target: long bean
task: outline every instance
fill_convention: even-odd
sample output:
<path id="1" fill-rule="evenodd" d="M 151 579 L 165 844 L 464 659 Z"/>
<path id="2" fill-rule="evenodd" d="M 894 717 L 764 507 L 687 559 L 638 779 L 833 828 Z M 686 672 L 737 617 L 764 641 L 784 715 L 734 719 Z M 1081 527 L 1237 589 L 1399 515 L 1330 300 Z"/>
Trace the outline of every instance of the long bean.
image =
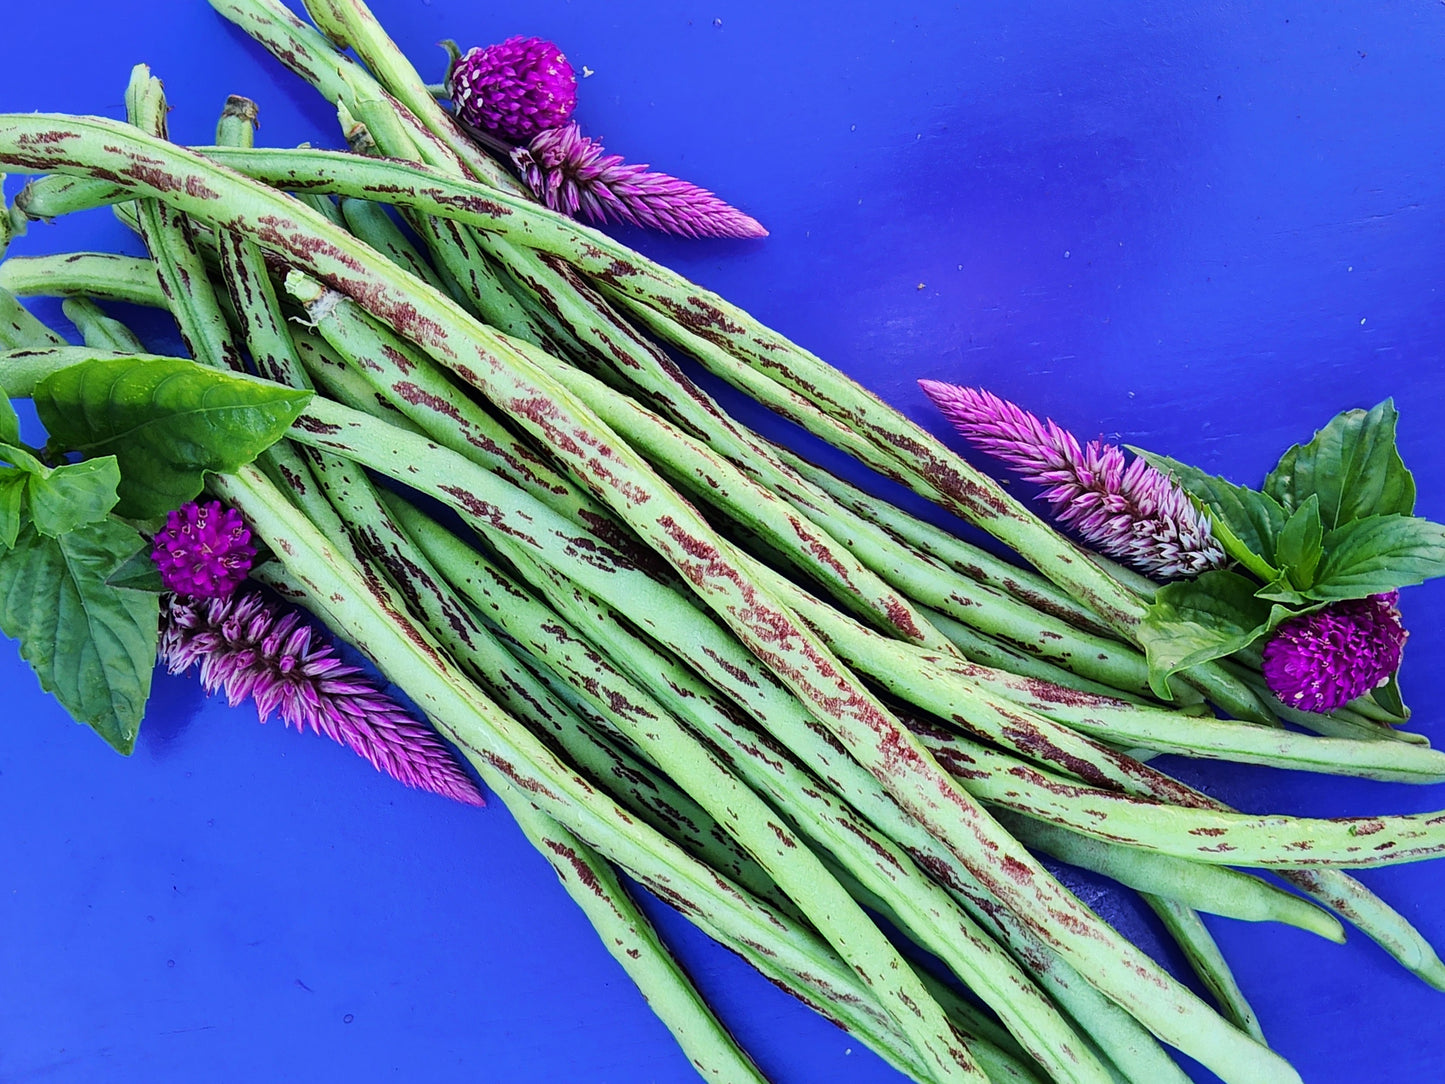
<path id="1" fill-rule="evenodd" d="M 123 323 L 108 316 L 90 298 L 78 297 L 65 300 L 62 304 L 62 312 L 76 327 L 87 346 L 124 353 L 144 353 L 144 345 Z"/>
<path id="2" fill-rule="evenodd" d="M 539 330 L 502 281 L 498 273 L 485 256 L 483 243 L 473 230 L 454 221 L 403 210 L 414 229 L 422 237 L 447 282 L 449 294 L 473 314 L 499 330 L 532 341 L 543 341 Z M 339 113 L 353 149 L 359 153 L 384 154 L 391 158 L 422 162 L 459 175 L 461 170 L 448 154 L 427 158 L 427 147 L 418 143 L 395 111 L 393 104 L 383 95 L 361 90 L 350 99 L 357 116 L 353 119 L 345 103 L 339 104 Z"/>
<path id="3" fill-rule="evenodd" d="M 532 805 L 505 780 L 498 791 L 529 841 L 549 861 L 566 891 L 584 912 L 604 944 L 642 992 L 653 1010 L 666 1025 L 703 1078 L 725 1084 L 767 1084 L 766 1079 L 732 1037 L 666 947 L 650 921 L 633 900 L 611 866 L 594 853 L 591 848 Z"/>
<path id="4" fill-rule="evenodd" d="M 306 0 L 306 11 L 329 38 L 352 49 L 402 103 L 465 165 L 470 174 L 501 189 L 521 193 L 522 187 L 495 159 L 482 152 L 451 115 L 442 110 L 415 70 L 391 41 L 373 15 L 363 4 L 349 0 Z"/>
<path id="5" fill-rule="evenodd" d="M 9 350 L 18 350 L 42 347 L 63 346 L 66 341 L 50 329 L 21 304 L 15 294 L 0 284 L 0 345 Z M 0 265 L 1 270 L 11 261 Z"/>
<path id="6" fill-rule="evenodd" d="M 1000 810 L 996 816 L 1021 842 L 1070 864 L 1099 873 L 1141 892 L 1172 898 L 1196 910 L 1251 922 L 1271 921 L 1291 925 L 1341 944 L 1346 939 L 1339 921 L 1326 911 L 1255 876 L 1229 867 L 1195 862 L 1091 838 L 1036 819 Z"/>
<path id="7" fill-rule="evenodd" d="M 1261 1042 L 1265 1041 L 1258 1019 L 1213 938 L 1197 913 L 1177 900 L 1145 893 L 1142 897 L 1158 917 L 1183 952 L 1190 966 L 1227 1015 L 1240 1028 Z"/>
<path id="8" fill-rule="evenodd" d="M 190 355 L 205 364 L 239 371 L 243 368 L 242 354 L 221 313 L 185 213 L 156 198 L 143 198 L 135 202 L 141 236 L 154 261 L 162 291 Z M 127 115 L 130 122 L 152 136 L 166 138 L 165 118 L 168 108 L 160 81 L 152 76 L 145 65 L 136 65 L 126 92 Z"/>
<path id="9" fill-rule="evenodd" d="M 1120 1062 L 1139 1061 L 1141 1069 L 1134 1079 L 1155 1084 L 1178 1072 L 1130 1017 L 1101 999 L 1061 961 L 1041 945 L 1032 943 L 1032 935 L 1019 925 L 979 886 L 971 885 L 967 903 L 980 909 L 975 914 L 993 924 L 1003 922 L 1015 943 L 1023 938 L 1030 967 L 1037 968 L 1054 992 L 1082 1011 L 1082 1015 L 1109 1046 L 1112 1058 Z M 881 811 L 892 837 L 912 840 L 935 873 L 949 868 L 955 884 L 971 884 L 971 876 L 930 836 L 918 829 L 888 800 L 877 795 L 872 802 L 875 820 Z M 718 663 L 713 679 L 722 681 L 743 702 L 767 687 L 772 678 L 763 671 L 753 671 L 757 681 L 747 676 L 746 668 L 752 661 L 745 655 L 730 658 L 709 648 L 704 635 L 694 656 L 694 664 Z M 845 787 L 846 792 L 864 796 L 876 784 L 847 757 L 840 758 L 806 718 L 799 716 L 795 736 L 824 743 L 821 751 L 809 752 L 809 762 L 829 765 L 829 779 L 837 786 L 840 772 L 848 776 L 854 769 L 868 782 Z M 790 699 L 772 700 L 766 710 L 775 717 L 786 714 Z M 584 552 L 597 556 L 598 551 L 590 545 Z M 599 580 L 604 587 L 612 581 L 606 575 Z M 643 605 L 643 612 L 652 613 L 654 608 Z M 726 642 L 716 645 L 726 652 Z M 404 476 L 413 481 L 410 470 Z"/>
<path id="10" fill-rule="evenodd" d="M 11 257 L 0 263 L 0 288 L 17 296 L 83 297 L 135 304 L 155 308 L 167 307 L 152 260 L 105 253 L 83 252 L 35 257 Z"/>
<path id="11" fill-rule="evenodd" d="M 970 627 L 946 615 L 924 607 L 931 621 L 970 662 L 1014 675 L 1018 679 L 1043 683 L 1063 693 L 1069 691 L 1107 698 L 1125 703 L 1140 704 L 1159 703 L 1151 697 L 1134 696 L 1098 682 L 1083 678 L 1058 665 L 1037 657 L 1016 646 L 1004 642 Z M 1180 713 L 1208 711 L 1202 697 L 1192 687 L 1180 685 L 1174 708 Z"/>
<path id="12" fill-rule="evenodd" d="M 316 293 L 320 286 L 297 272 L 288 277 L 295 295 L 308 304 L 309 317 L 333 348 L 331 358 L 313 370 L 313 376 L 339 400 L 357 409 L 369 409 L 372 403 L 384 404 L 443 446 L 462 455 L 528 493 L 554 511 L 595 534 L 628 561 L 661 577 L 671 573 L 604 505 L 561 471 L 546 452 L 517 437 L 489 412 L 458 389 L 422 351 L 359 311 L 353 302 L 334 292 Z"/>
<path id="13" fill-rule="evenodd" d="M 1445 812 L 1326 819 L 1230 813 L 1168 805 L 1080 784 L 935 728 L 923 733 L 924 744 L 978 799 L 1057 824 L 1091 837 L 1213 864 L 1290 868 L 1320 867 L 1363 868 L 1419 861 L 1445 852 Z"/>
<path id="14" fill-rule="evenodd" d="M 872 435 L 896 457 L 897 446 L 888 444 L 889 435 L 907 443 L 906 454 L 918 457 L 908 469 L 922 469 L 928 476 L 926 489 L 1023 552 L 1032 553 L 1047 566 L 1044 571 L 1102 613 L 1112 626 L 1127 632 L 1142 614 L 1142 606 L 1082 554 L 1016 503 L 996 485 L 916 428 L 795 346 L 759 327 L 742 313 L 584 227 L 549 220 L 542 211 L 476 184 L 468 208 L 452 198 L 451 215 L 476 226 L 494 229 L 518 243 L 573 260 L 581 269 L 602 275 L 610 286 L 663 308 L 686 313 L 693 322 L 753 361 L 757 343 L 765 343 L 793 360 L 806 359 L 809 371 L 828 372 L 829 387 L 852 390 L 843 395 L 859 408 L 856 420 L 872 428 Z M 410 175 L 389 163 L 377 163 L 375 177 L 387 172 L 391 199 L 444 215 L 447 196 L 437 201 L 435 188 L 426 192 L 425 169 Z M 307 163 L 302 184 L 307 188 L 354 188 L 345 194 L 367 197 L 367 185 L 313 169 Z M 295 160 L 265 179 L 281 186 L 298 183 L 304 168 Z M 868 457 L 895 473 L 903 468 L 897 458 Z M 257 158 L 243 166 L 260 177 Z M 218 154 L 219 159 L 237 165 L 241 160 Z M 519 224 L 506 223 L 508 215 L 523 220 Z"/>

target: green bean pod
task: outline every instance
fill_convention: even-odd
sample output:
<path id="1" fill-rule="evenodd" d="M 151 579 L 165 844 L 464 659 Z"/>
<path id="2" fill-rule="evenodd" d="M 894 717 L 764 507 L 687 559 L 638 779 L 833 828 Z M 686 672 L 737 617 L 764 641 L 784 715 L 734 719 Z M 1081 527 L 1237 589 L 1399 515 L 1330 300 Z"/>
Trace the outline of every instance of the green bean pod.
<path id="1" fill-rule="evenodd" d="M 1158 917 L 1183 952 L 1190 966 L 1226 1014 L 1237 1026 L 1261 1042 L 1266 1041 L 1255 1014 L 1213 938 L 1196 912 L 1174 899 L 1145 893 L 1142 897 Z"/>
<path id="2" fill-rule="evenodd" d="M 49 328 L 22 305 L 14 293 L 0 285 L 0 346 L 7 350 L 25 350 L 33 348 L 45 348 L 65 345 L 65 340 Z M 1 271 L 13 261 L 0 262 Z"/>
<path id="3" fill-rule="evenodd" d="M 144 346 L 129 328 L 119 321 L 107 315 L 88 297 L 67 298 L 62 304 L 62 312 L 76 326 L 86 346 L 122 353 L 144 353 Z"/>
<path id="4" fill-rule="evenodd" d="M 1189 861 L 1087 837 L 1037 819 L 999 810 L 996 816 L 1023 843 L 1067 863 L 1104 875 L 1140 892 L 1174 899 L 1194 910 L 1250 922 L 1273 921 L 1303 929 L 1337 943 L 1346 941 L 1342 925 L 1328 912 L 1253 875 L 1224 866 Z"/>

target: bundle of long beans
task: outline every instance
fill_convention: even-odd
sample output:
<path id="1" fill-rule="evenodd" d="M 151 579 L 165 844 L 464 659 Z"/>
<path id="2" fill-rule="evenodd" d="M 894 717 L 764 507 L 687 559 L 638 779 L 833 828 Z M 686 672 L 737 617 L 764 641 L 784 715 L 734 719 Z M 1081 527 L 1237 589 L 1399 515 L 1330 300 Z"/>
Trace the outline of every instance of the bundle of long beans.
<path id="1" fill-rule="evenodd" d="M 616 874 L 626 872 L 762 971 L 919 1081 L 1183 1082 L 1167 1044 L 1235 1084 L 1299 1079 L 1268 1046 L 1198 913 L 1286 923 L 1339 941 L 1340 914 L 1431 985 L 1445 989 L 1445 967 L 1407 920 L 1342 870 L 1419 859 L 1445 851 L 1445 817 L 1426 815 L 1319 820 L 1238 813 L 1149 765 L 1162 752 L 1396 781 L 1445 780 L 1445 758 L 1368 701 L 1309 721 L 1322 736 L 1287 730 L 1248 660 L 1224 660 L 1178 674 L 1170 703 L 1156 699 L 1132 633 L 1148 589 L 1078 548 L 925 433 L 816 358 L 726 303 L 605 236 L 541 208 L 459 128 L 358 0 L 311 0 L 311 27 L 271 0 L 211 1 L 335 104 L 350 151 L 254 149 L 254 110 L 234 99 L 211 147 L 184 149 L 165 140 L 161 85 L 139 68 L 127 93 L 128 123 L 59 115 L 0 116 L 0 165 L 44 174 L 16 198 L 12 226 L 111 203 L 145 240 L 151 260 L 87 252 L 0 264 L 2 380 L 11 396 L 85 359 L 143 354 L 137 339 L 92 304 L 114 299 L 169 309 L 195 362 L 316 393 L 292 429 L 251 466 L 209 478 L 275 555 L 256 577 L 315 611 L 408 693 L 510 809 L 708 1080 L 762 1079 L 689 982 Z M 987 531 L 1033 565 L 1025 570 L 872 498 L 730 418 L 669 352 L 675 351 L 854 457 Z M 1143 891 L 1217 1000 L 1210 1007 L 1102 921 L 1038 861 L 1044 853 Z M 66 295 L 87 347 L 65 347 L 10 295 Z M 946 966 L 951 982 L 919 964 L 910 943 Z M 1275 870 L 1294 894 L 1248 870 Z"/>

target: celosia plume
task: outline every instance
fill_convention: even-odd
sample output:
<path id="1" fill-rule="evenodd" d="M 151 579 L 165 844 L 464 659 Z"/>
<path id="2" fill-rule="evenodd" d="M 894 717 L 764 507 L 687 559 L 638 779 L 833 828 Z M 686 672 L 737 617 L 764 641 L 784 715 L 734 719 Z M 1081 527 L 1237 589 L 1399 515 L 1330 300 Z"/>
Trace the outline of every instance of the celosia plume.
<path id="1" fill-rule="evenodd" d="M 470 50 L 454 62 L 447 78 L 447 91 L 460 118 L 466 123 L 514 142 L 526 142 L 542 131 L 568 122 L 576 105 L 576 78 L 572 68 L 556 44 L 538 38 L 517 36 L 495 45 Z"/>
<path id="2" fill-rule="evenodd" d="M 1407 634 L 1396 606 L 1398 591 L 1333 603 L 1318 611 L 1282 621 L 1264 647 L 1262 669 L 1269 688 L 1283 704 L 1308 712 L 1329 713 L 1383 684 L 1398 670 Z"/>
<path id="3" fill-rule="evenodd" d="M 209 693 L 222 688 L 232 707 L 251 698 L 263 723 L 277 712 L 285 724 L 303 730 L 308 727 L 346 746 L 403 783 L 473 805 L 484 805 L 482 796 L 435 732 L 409 715 L 366 678 L 361 669 L 343 662 L 332 646 L 317 635 L 297 610 L 284 611 L 253 591 L 241 595 L 204 601 L 170 595 L 163 598 L 159 658 L 173 675 L 199 663 L 201 683 Z"/>
<path id="4" fill-rule="evenodd" d="M 600 144 L 584 136 L 575 122 L 538 133 L 526 147 L 517 148 L 511 156 L 529 189 L 552 210 L 601 223 L 613 220 L 689 237 L 762 237 L 768 234 L 761 224 L 705 189 L 640 165 L 625 164 L 620 156 L 607 154 Z"/>
<path id="5" fill-rule="evenodd" d="M 200 598 L 220 597 L 232 593 L 247 576 L 256 553 L 250 534 L 238 510 L 223 507 L 217 500 L 201 504 L 189 502 L 168 514 L 166 525 L 154 536 L 152 555 L 166 589 L 180 594 Z"/>
<path id="6" fill-rule="evenodd" d="M 1121 448 L 1094 440 L 1082 448 L 1073 436 L 1050 420 L 1043 422 L 1029 412 L 986 391 L 923 379 L 919 385 L 957 430 L 982 451 L 1001 459 L 1029 480 L 1046 486 L 1043 496 L 1053 506 L 1058 522 L 1075 530 L 1090 545 L 1157 579 L 1193 576 L 1226 564 L 1226 556 L 1205 518 L 1173 481 L 1140 459 L 1127 463 Z"/>

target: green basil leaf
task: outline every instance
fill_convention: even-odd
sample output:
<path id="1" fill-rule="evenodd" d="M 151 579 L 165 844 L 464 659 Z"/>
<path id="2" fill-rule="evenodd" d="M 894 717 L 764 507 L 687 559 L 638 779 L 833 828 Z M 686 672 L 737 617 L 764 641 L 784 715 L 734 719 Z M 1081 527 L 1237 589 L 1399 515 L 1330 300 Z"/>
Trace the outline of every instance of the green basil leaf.
<path id="1" fill-rule="evenodd" d="M 45 474 L 31 475 L 29 491 L 31 520 L 41 534 L 55 537 L 82 525 L 103 519 L 117 503 L 117 488 L 120 482 L 120 468 L 114 456 L 105 456 L 59 467 Z"/>
<path id="2" fill-rule="evenodd" d="M 23 520 L 26 485 L 31 476 L 29 472 L 4 466 L 0 471 L 0 546 L 7 549 L 14 546 Z"/>
<path id="3" fill-rule="evenodd" d="M 1319 510 L 1319 497 L 1312 493 L 1294 512 L 1281 530 L 1276 545 L 1277 562 L 1295 588 L 1303 590 L 1312 585 L 1323 554 L 1323 540 L 1324 532 Z"/>
<path id="4" fill-rule="evenodd" d="M 111 587 L 149 592 L 158 594 L 164 592 L 166 589 L 151 554 L 152 547 L 147 543 L 123 562 L 106 579 L 106 584 Z"/>
<path id="5" fill-rule="evenodd" d="M 0 556 L 0 631 L 19 639 L 21 654 L 35 670 L 44 689 L 52 693 L 77 721 L 92 727 L 119 752 L 131 753 L 149 692 L 157 653 L 159 602 L 157 596 L 105 586 L 105 581 L 142 541 L 137 531 L 110 517 L 75 529 L 57 538 L 43 536 L 28 522 L 21 528 L 15 546 Z"/>
<path id="6" fill-rule="evenodd" d="M 1296 588 L 1291 581 L 1287 572 L 1282 571 L 1277 574 L 1276 578 L 1257 590 L 1255 594 L 1257 598 L 1287 604 L 1291 606 L 1301 606 L 1309 603 L 1309 599 Z"/>
<path id="7" fill-rule="evenodd" d="M 0 458 L 20 469 L 33 473 L 43 473 L 48 469 L 28 451 L 17 445 L 0 443 Z"/>
<path id="8" fill-rule="evenodd" d="M 1280 571 L 1258 554 L 1251 550 L 1234 532 L 1212 507 L 1205 506 L 1204 510 L 1210 522 L 1212 532 L 1230 558 L 1237 561 L 1259 578 L 1268 582 L 1280 576 Z"/>
<path id="9" fill-rule="evenodd" d="M 1328 530 L 1371 516 L 1412 515 L 1416 496 L 1414 479 L 1404 465 L 1396 446 L 1396 428 L 1398 415 L 1390 399 L 1367 411 L 1357 409 L 1343 412 L 1318 431 L 1308 445 L 1291 447 L 1266 479 L 1264 489 L 1289 511 L 1297 508 L 1311 495 L 1319 497 L 1321 521 Z"/>
<path id="10" fill-rule="evenodd" d="M 1151 686 L 1161 697 L 1170 698 L 1167 677 L 1180 670 L 1233 653 L 1251 643 L 1268 627 L 1272 609 L 1269 603 L 1255 597 L 1257 585 L 1249 578 L 1227 570 L 1211 570 L 1194 579 L 1169 583 L 1160 588 L 1138 627 L 1139 640 L 1146 651 Z"/>
<path id="11" fill-rule="evenodd" d="M 1315 584 L 1305 593 L 1309 598 L 1322 601 L 1333 601 L 1364 597 L 1415 584 L 1445 574 L 1445 526 L 1420 518 L 1402 515 L 1387 515 L 1356 520 L 1326 534 L 1324 540 L 1325 555 Z"/>
<path id="12" fill-rule="evenodd" d="M 20 429 L 18 415 L 8 397 L 0 395 L 0 443 L 15 445 L 20 443 Z"/>
<path id="13" fill-rule="evenodd" d="M 1212 524 L 1225 526 L 1226 530 L 1216 532 L 1229 555 L 1248 567 L 1263 579 L 1268 580 L 1277 572 L 1275 555 L 1276 537 L 1286 522 L 1287 514 L 1275 499 L 1266 494 L 1233 484 L 1221 477 L 1209 475 L 1197 468 L 1173 459 L 1130 446 L 1131 450 L 1161 472 L 1170 475 L 1196 502 L 1210 511 Z"/>
<path id="14" fill-rule="evenodd" d="M 302 411 L 312 395 L 175 358 L 92 359 L 50 374 L 36 386 L 34 397 L 40 417 L 54 441 L 88 456 L 114 454 L 122 470 L 117 513 L 137 520 L 160 514 L 193 498 L 201 491 L 205 471 L 226 472 L 246 464 L 282 436 Z"/>
<path id="15" fill-rule="evenodd" d="M 1397 670 L 1388 680 L 1385 684 L 1378 686 L 1369 694 L 1375 703 L 1389 712 L 1402 722 L 1407 721 L 1411 715 L 1411 711 L 1403 701 L 1399 687 Z"/>

